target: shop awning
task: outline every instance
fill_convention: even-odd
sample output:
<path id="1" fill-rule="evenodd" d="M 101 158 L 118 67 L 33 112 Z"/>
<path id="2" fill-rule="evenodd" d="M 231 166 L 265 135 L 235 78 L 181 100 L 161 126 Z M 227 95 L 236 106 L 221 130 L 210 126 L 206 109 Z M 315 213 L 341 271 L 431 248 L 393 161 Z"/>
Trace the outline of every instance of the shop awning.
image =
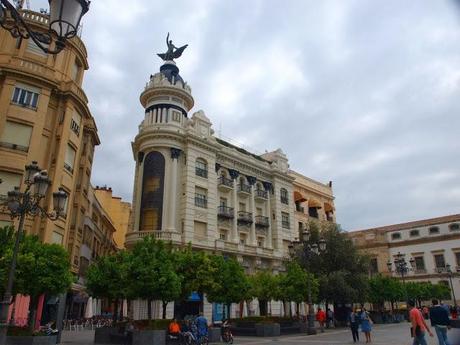
<path id="1" fill-rule="evenodd" d="M 294 198 L 295 202 L 303 202 L 307 200 L 308 199 L 304 197 L 300 192 L 296 191 L 294 191 Z"/>
<path id="2" fill-rule="evenodd" d="M 317 200 L 315 199 L 312 199 L 308 200 L 308 207 L 317 208 L 322 208 L 322 204 Z"/>
<path id="3" fill-rule="evenodd" d="M 326 212 L 333 212 L 334 210 L 333 206 L 329 203 L 325 202 L 327 203 L 324 203 L 324 208 Z"/>

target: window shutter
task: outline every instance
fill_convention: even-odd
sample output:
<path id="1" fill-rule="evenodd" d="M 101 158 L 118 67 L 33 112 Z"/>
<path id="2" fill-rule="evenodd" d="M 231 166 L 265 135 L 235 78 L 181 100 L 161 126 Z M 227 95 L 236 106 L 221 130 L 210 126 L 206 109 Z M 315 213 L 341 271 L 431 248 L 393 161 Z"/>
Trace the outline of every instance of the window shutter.
<path id="1" fill-rule="evenodd" d="M 70 145 L 67 145 L 67 149 L 65 157 L 65 164 L 66 164 L 73 169 L 74 165 L 75 158 L 76 152 Z"/>
<path id="2" fill-rule="evenodd" d="M 0 180 L 1 178 L 2 182 L 0 185 L 0 195 L 2 196 L 6 196 L 8 192 L 14 190 L 14 187 L 19 187 L 20 185 L 21 179 L 21 175 L 3 171 L 0 171 Z"/>
<path id="3" fill-rule="evenodd" d="M 4 143 L 19 145 L 27 148 L 29 147 L 30 139 L 32 131 L 32 127 L 14 122 L 7 121 L 5 128 L 2 135 L 1 140 Z"/>

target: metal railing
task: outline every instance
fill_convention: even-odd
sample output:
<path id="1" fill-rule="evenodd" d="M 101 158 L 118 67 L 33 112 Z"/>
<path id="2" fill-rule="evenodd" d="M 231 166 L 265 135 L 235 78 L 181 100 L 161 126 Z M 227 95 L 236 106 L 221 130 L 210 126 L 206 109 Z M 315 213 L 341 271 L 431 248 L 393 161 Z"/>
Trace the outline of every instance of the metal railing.
<path id="1" fill-rule="evenodd" d="M 234 218 L 234 208 L 229 207 L 225 206 L 218 206 L 218 215 L 219 217 L 228 218 Z"/>
<path id="2" fill-rule="evenodd" d="M 5 142 L 0 142 L 0 147 L 8 148 L 9 149 L 18 150 L 24 152 L 28 152 L 28 147 L 16 144 L 9 143 Z"/>
<path id="3" fill-rule="evenodd" d="M 218 185 L 221 185 L 226 186 L 232 188 L 233 188 L 233 180 L 222 176 L 218 179 Z"/>
<path id="4" fill-rule="evenodd" d="M 266 227 L 270 226 L 269 225 L 269 220 L 267 216 L 262 216 L 260 215 L 255 217 L 255 224 L 259 226 Z"/>
<path id="5" fill-rule="evenodd" d="M 197 167 L 195 169 L 195 173 L 196 175 L 201 177 L 206 178 L 208 177 L 208 173 L 207 170 Z"/>
<path id="6" fill-rule="evenodd" d="M 239 211 L 238 214 L 238 222 L 245 223 L 252 223 L 252 213 L 243 211 Z"/>
<path id="7" fill-rule="evenodd" d="M 255 197 L 266 199 L 268 198 L 268 194 L 267 191 L 259 189 L 256 189 L 255 192 Z"/>
<path id="8" fill-rule="evenodd" d="M 251 186 L 246 184 L 239 184 L 238 187 L 238 192 L 251 193 Z"/>
<path id="9" fill-rule="evenodd" d="M 281 203 L 286 204 L 288 204 L 288 197 L 280 197 L 280 199 Z"/>
<path id="10" fill-rule="evenodd" d="M 290 228 L 290 224 L 289 221 L 282 221 L 282 227 L 288 229 Z"/>
<path id="11" fill-rule="evenodd" d="M 207 208 L 207 199 L 204 197 L 200 195 L 195 195 L 195 206 L 197 206 L 203 208 Z"/>

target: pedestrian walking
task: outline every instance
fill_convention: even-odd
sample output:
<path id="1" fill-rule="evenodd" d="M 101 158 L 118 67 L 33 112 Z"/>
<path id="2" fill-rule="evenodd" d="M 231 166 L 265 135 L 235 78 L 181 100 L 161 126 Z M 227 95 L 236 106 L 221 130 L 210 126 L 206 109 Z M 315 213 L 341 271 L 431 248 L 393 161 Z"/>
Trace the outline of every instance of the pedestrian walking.
<path id="1" fill-rule="evenodd" d="M 439 345 L 452 345 L 448 340 L 447 334 L 447 330 L 450 328 L 450 324 L 449 315 L 444 308 L 441 307 L 437 299 L 432 299 L 432 307 L 430 310 L 430 318 L 431 324 L 434 328 L 437 336 Z"/>
<path id="2" fill-rule="evenodd" d="M 357 340 L 359 343 L 359 330 L 358 332 L 360 322 L 359 321 L 359 316 L 357 312 L 355 307 L 350 313 L 348 319 L 349 324 L 352 334 L 353 340 L 356 344 Z"/>
<path id="3" fill-rule="evenodd" d="M 372 341 L 371 338 L 371 334 L 373 322 L 369 315 L 369 314 L 365 308 L 363 307 L 361 312 L 360 314 L 361 330 L 365 335 L 366 339 L 366 343 L 370 343 Z"/>
<path id="4" fill-rule="evenodd" d="M 411 324 L 411 335 L 414 339 L 413 341 L 413 345 L 428 345 L 424 335 L 427 331 L 432 338 L 433 334 L 427 325 L 420 310 L 415 307 L 415 303 L 412 299 L 408 303 L 409 309 L 410 307 L 409 316 Z"/>
<path id="5" fill-rule="evenodd" d="M 326 323 L 326 328 L 329 328 L 330 326 L 334 326 L 334 314 L 332 310 L 328 308 L 326 314 L 327 318 Z"/>
<path id="6" fill-rule="evenodd" d="M 323 334 L 324 330 L 324 326 L 326 319 L 326 313 L 320 308 L 318 308 L 318 310 L 316 314 L 316 319 L 318 322 L 320 326 L 320 329 Z"/>

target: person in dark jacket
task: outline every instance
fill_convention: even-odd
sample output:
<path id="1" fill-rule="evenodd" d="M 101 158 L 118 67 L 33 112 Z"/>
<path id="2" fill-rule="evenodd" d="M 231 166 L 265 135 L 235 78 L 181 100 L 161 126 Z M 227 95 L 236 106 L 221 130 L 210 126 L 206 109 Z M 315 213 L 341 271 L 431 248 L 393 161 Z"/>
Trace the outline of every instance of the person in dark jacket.
<path id="1" fill-rule="evenodd" d="M 350 313 L 348 317 L 348 322 L 352 333 L 353 341 L 356 342 L 358 341 L 359 343 L 359 333 L 358 331 L 360 322 L 360 317 L 356 310 L 356 308 L 354 308 Z"/>
<path id="2" fill-rule="evenodd" d="M 450 326 L 449 314 L 439 303 L 438 299 L 433 299 L 432 302 L 433 306 L 430 310 L 430 318 L 431 324 L 435 329 L 438 339 L 439 345 L 452 345 L 448 340 L 447 331 Z"/>

